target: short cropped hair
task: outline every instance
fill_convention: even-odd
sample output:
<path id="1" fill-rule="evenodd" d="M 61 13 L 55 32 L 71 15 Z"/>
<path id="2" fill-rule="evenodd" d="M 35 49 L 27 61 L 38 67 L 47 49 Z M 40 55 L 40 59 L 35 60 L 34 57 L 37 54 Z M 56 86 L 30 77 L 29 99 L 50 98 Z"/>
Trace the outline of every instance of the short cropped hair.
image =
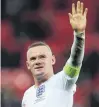
<path id="1" fill-rule="evenodd" d="M 52 51 L 50 47 L 47 43 L 40 41 L 38 42 L 36 42 L 32 43 L 29 47 L 28 45 L 28 50 L 31 48 L 39 46 L 46 46 L 47 47 Z"/>

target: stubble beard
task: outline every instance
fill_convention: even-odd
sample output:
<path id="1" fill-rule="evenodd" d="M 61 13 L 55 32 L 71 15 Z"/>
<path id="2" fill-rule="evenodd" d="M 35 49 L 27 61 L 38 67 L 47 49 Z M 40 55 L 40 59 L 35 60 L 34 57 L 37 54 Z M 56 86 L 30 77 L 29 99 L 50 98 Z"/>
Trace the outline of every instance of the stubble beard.
<path id="1" fill-rule="evenodd" d="M 43 72 L 35 76 L 37 81 L 38 81 L 38 83 L 44 82 L 48 79 L 45 77 L 47 77 Z"/>

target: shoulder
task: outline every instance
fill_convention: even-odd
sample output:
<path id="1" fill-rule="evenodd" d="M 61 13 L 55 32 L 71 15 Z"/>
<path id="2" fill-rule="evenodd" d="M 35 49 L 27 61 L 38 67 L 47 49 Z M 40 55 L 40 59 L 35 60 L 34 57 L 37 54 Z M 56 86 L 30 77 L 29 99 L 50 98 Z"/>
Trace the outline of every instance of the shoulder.
<path id="1" fill-rule="evenodd" d="M 57 79 L 61 79 L 62 75 L 63 75 L 63 71 L 59 71 L 61 72 L 56 73 L 52 78 L 51 80 L 55 80 L 56 82 Z"/>
<path id="2" fill-rule="evenodd" d="M 63 70 L 55 74 L 55 77 L 61 77 L 59 76 L 64 74 Z"/>
<path id="3" fill-rule="evenodd" d="M 62 82 L 63 81 L 64 73 L 65 72 L 61 71 L 57 73 L 52 77 L 52 80 L 51 78 L 52 84 L 56 83 L 55 84 L 57 83 L 58 84 Z"/>
<path id="4" fill-rule="evenodd" d="M 22 100 L 21 106 L 24 107 L 25 107 L 26 103 L 27 103 L 29 98 L 31 98 L 29 96 L 33 90 L 34 88 L 34 86 L 31 86 L 31 87 L 27 89 L 24 93 Z"/>
<path id="5" fill-rule="evenodd" d="M 27 89 L 24 93 L 24 96 L 22 97 L 25 97 L 29 95 L 29 93 L 30 95 L 32 91 L 33 93 L 34 87 L 35 86 L 31 86 L 31 87 Z"/>
<path id="6" fill-rule="evenodd" d="M 64 71 L 65 70 L 62 70 L 56 74 L 55 73 L 55 77 L 53 78 L 61 79 L 65 78 L 63 77 L 67 78 L 67 76 Z"/>
<path id="7" fill-rule="evenodd" d="M 66 79 L 64 80 L 68 79 L 68 75 L 65 74 L 64 70 L 59 71 L 61 72 L 56 73 L 53 77 L 54 80 L 63 80 Z"/>

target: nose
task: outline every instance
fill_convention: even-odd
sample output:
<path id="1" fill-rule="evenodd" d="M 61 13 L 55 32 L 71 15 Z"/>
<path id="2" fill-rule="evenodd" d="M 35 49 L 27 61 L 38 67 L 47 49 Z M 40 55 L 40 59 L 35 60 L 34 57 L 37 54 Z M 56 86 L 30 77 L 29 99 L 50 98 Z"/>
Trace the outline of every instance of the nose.
<path id="1" fill-rule="evenodd" d="M 36 62 L 35 65 L 40 65 L 41 63 L 40 62 Z"/>
<path id="2" fill-rule="evenodd" d="M 35 61 L 34 65 L 40 65 L 41 63 L 41 61 L 37 58 Z"/>

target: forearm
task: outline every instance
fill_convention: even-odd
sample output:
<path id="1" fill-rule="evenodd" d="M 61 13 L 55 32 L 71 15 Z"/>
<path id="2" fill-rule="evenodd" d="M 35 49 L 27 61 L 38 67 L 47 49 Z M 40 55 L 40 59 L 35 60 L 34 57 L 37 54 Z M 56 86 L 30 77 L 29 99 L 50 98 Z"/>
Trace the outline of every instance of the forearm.
<path id="1" fill-rule="evenodd" d="M 72 77 L 79 75 L 80 70 L 82 63 L 84 55 L 85 41 L 85 33 L 84 32 L 80 33 L 78 33 L 74 32 L 74 41 L 71 49 L 71 53 L 69 58 L 64 68 L 64 69 L 66 73 L 67 74 Z"/>
<path id="2" fill-rule="evenodd" d="M 71 51 L 70 57 L 67 62 L 68 63 L 71 65 L 76 66 L 81 66 L 84 55 L 85 41 L 85 33 L 84 32 L 77 34 L 75 31 L 74 33 L 74 41 L 72 46 Z"/>

